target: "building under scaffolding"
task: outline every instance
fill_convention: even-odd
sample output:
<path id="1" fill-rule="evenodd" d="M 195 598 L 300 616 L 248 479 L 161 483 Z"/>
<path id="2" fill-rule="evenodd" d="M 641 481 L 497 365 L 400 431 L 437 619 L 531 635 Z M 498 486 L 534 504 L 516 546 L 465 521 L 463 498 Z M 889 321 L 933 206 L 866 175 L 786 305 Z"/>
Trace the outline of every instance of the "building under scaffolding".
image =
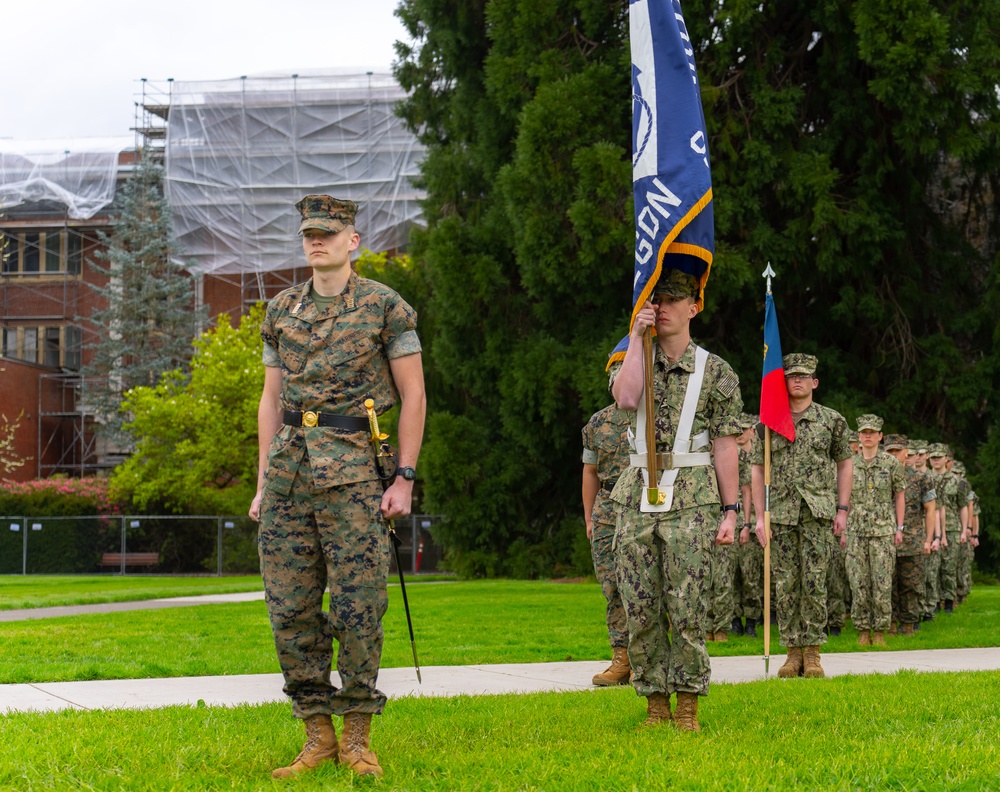
<path id="1" fill-rule="evenodd" d="M 108 284 L 86 264 L 103 246 L 99 234 L 110 232 L 116 210 L 115 197 L 143 147 L 162 160 L 180 263 L 197 279 L 197 295 L 212 317 L 224 312 L 234 319 L 256 303 L 309 276 L 296 233 L 298 224 L 293 204 L 306 193 L 327 193 L 359 202 L 358 228 L 364 248 L 379 252 L 403 249 L 411 227 L 420 221 L 419 192 L 412 186 L 424 149 L 393 112 L 404 93 L 389 74 L 311 73 L 283 77 L 265 76 L 210 82 L 141 82 L 133 139 L 45 141 L 0 141 L 0 227 L 6 247 L 0 277 L 0 414 L 22 417 L 14 443 L 20 455 L 33 458 L 14 478 L 44 477 L 58 472 L 82 476 L 112 466 L 121 459 L 95 436 L 86 397 L 87 385 L 78 374 L 97 335 L 89 319 L 100 298 L 93 287 Z"/>

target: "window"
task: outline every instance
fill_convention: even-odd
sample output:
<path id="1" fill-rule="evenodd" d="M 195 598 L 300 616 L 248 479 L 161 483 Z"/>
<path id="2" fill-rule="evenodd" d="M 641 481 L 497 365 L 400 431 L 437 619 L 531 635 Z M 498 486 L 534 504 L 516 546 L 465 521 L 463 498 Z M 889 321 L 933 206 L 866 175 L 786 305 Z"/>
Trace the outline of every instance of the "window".
<path id="1" fill-rule="evenodd" d="M 66 229 L 42 231 L 2 231 L 7 244 L 2 265 L 2 273 L 9 275 L 77 275 L 81 273 L 83 239 L 80 231 Z"/>
<path id="2" fill-rule="evenodd" d="M 2 335 L 2 353 L 5 357 L 18 359 L 54 368 L 63 368 L 78 370 L 81 364 L 82 350 L 82 329 L 77 326 L 50 326 L 40 327 L 30 326 L 28 327 L 4 327 Z"/>

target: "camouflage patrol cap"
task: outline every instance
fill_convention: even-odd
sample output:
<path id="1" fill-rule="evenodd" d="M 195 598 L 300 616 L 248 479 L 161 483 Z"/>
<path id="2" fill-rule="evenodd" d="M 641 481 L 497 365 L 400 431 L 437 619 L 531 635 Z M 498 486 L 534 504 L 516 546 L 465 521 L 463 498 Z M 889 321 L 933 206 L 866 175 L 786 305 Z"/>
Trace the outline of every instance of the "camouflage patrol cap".
<path id="1" fill-rule="evenodd" d="M 759 422 L 759 416 L 745 413 L 741 413 L 739 419 L 740 428 L 745 430 L 755 428 Z"/>
<path id="2" fill-rule="evenodd" d="M 665 294 L 677 298 L 689 298 L 697 299 L 699 291 L 699 280 L 695 277 L 676 269 L 670 269 L 663 272 L 653 290 L 653 294 Z"/>
<path id="3" fill-rule="evenodd" d="M 928 443 L 926 440 L 910 439 L 908 447 L 909 452 L 913 454 L 926 454 L 928 451 Z"/>
<path id="4" fill-rule="evenodd" d="M 859 443 L 858 435 L 857 431 L 850 431 L 848 437 L 848 443 Z"/>
<path id="5" fill-rule="evenodd" d="M 901 434 L 887 434 L 884 438 L 884 448 L 886 451 L 901 450 L 907 449 L 908 443 L 906 436 Z"/>
<path id="6" fill-rule="evenodd" d="M 881 432 L 883 424 L 883 419 L 876 415 L 872 414 L 864 414 L 857 417 L 858 432 L 869 430 L 877 432 Z"/>
<path id="7" fill-rule="evenodd" d="M 334 198 L 327 195 L 307 195 L 295 204 L 302 217 L 298 233 L 300 234 L 309 229 L 319 229 L 334 233 L 341 231 L 346 227 L 354 225 L 358 207 L 354 201 Z"/>
<path id="8" fill-rule="evenodd" d="M 799 374 L 814 375 L 818 364 L 818 359 L 814 356 L 801 353 L 791 353 L 783 356 L 783 365 L 785 374 Z"/>
<path id="9" fill-rule="evenodd" d="M 933 443 L 928 446 L 928 455 L 932 458 L 944 457 L 948 455 L 945 444 L 940 443 Z"/>
<path id="10" fill-rule="evenodd" d="M 966 472 L 966 469 L 963 463 L 958 461 L 955 461 L 951 468 L 952 472 L 953 472 L 959 475 L 965 476 Z"/>

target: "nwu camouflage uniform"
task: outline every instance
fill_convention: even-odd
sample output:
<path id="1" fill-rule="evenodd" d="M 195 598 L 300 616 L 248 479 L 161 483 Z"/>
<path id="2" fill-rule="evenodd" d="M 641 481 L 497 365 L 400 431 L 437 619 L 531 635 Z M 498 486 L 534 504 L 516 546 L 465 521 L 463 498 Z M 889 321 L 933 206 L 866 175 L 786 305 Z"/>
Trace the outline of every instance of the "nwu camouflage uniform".
<path id="1" fill-rule="evenodd" d="M 878 451 L 871 460 L 866 460 L 862 453 L 855 454 L 853 460 L 853 485 L 847 533 L 847 566 L 852 592 L 852 620 L 856 629 L 860 631 L 872 630 L 885 632 L 889 629 L 891 620 L 891 596 L 895 554 L 894 538 L 896 531 L 895 495 L 904 491 L 906 484 L 902 462 L 884 451 Z"/>
<path id="2" fill-rule="evenodd" d="M 851 601 L 851 588 L 848 576 L 847 565 L 847 551 L 837 540 L 831 544 L 831 552 L 827 575 L 827 603 L 828 619 L 827 623 L 830 628 L 843 628 L 846 620 L 848 606 Z"/>
<path id="3" fill-rule="evenodd" d="M 834 539 L 832 529 L 837 507 L 837 464 L 852 457 L 848 441 L 849 431 L 846 420 L 835 411 L 814 402 L 795 419 L 796 440 L 792 443 L 778 433 L 771 433 L 772 455 L 770 497 L 772 540 L 772 574 L 775 580 L 775 602 L 781 645 L 791 647 L 819 646 L 826 642 L 827 610 L 827 572 Z M 763 443 L 757 442 L 751 459 L 753 464 L 763 466 Z"/>
<path id="4" fill-rule="evenodd" d="M 958 558 L 960 550 L 961 523 L 960 510 L 968 505 L 969 484 L 964 479 L 949 471 L 938 477 L 935 481 L 939 504 L 945 507 L 945 529 L 947 546 L 942 548 L 939 575 L 939 598 L 944 601 L 954 601 L 957 597 L 957 578 Z"/>
<path id="5" fill-rule="evenodd" d="M 957 574 L 957 581 L 956 592 L 959 597 L 964 598 L 970 593 L 972 584 L 972 567 L 974 556 L 974 549 L 970 539 L 960 545 L 960 551 Z M 973 522 L 972 517 L 980 513 L 978 498 L 975 493 L 970 490 L 968 497 L 969 515 L 969 526 Z"/>
<path id="6" fill-rule="evenodd" d="M 366 429 L 281 425 L 270 445 L 260 514 L 259 549 L 267 605 L 286 692 L 292 699 L 294 715 L 304 719 L 320 714 L 381 713 L 386 699 L 376 687 L 383 637 L 381 620 L 387 608 L 388 534 L 380 513 L 381 490 Z M 415 313 L 393 290 L 352 273 L 343 292 L 321 312 L 310 295 L 312 281 L 283 291 L 270 302 L 260 331 L 265 344 L 264 363 L 282 369 L 281 409 L 365 417 L 364 399 L 373 398 L 377 414 L 386 411 L 398 398 L 388 360 L 420 352 Z M 331 684 L 332 641 L 338 640 L 337 670 L 343 687 Z M 322 610 L 322 597 L 329 584 L 330 614 Z"/>
<path id="7" fill-rule="evenodd" d="M 932 503 L 936 497 L 933 483 L 927 475 L 906 465 L 904 473 L 906 479 L 903 542 L 896 547 L 896 563 L 893 579 L 892 604 L 892 620 L 901 624 L 915 624 L 920 621 L 924 584 L 924 545 L 926 537 L 925 509 L 927 504 Z"/>
<path id="8" fill-rule="evenodd" d="M 626 613 L 629 636 L 629 658 L 638 695 L 684 693 L 707 694 L 710 680 L 710 661 L 705 645 L 711 566 L 711 551 L 721 522 L 719 490 L 713 466 L 681 467 L 673 487 L 672 510 L 662 513 L 641 513 L 640 506 L 644 493 L 642 468 L 626 467 L 612 493 L 612 500 L 620 505 L 617 534 L 619 583 Z M 739 418 L 743 406 L 737 377 L 728 364 L 716 355 L 709 355 L 691 433 L 692 437 L 707 431 L 710 440 L 740 434 Z M 691 343 L 678 362 L 671 363 L 655 344 L 654 383 L 657 452 L 670 452 L 673 446 L 688 381 L 695 367 L 695 343 Z M 614 363 L 611 370 L 612 384 L 622 365 Z M 628 413 L 634 425 L 634 413 Z"/>
<path id="9" fill-rule="evenodd" d="M 613 546 L 616 527 L 616 507 L 609 497 L 621 472 L 629 464 L 628 415 L 613 404 L 594 414 L 582 430 L 583 452 L 583 464 L 595 464 L 600 485 L 592 512 L 591 552 L 596 575 L 606 601 L 606 621 L 611 648 L 627 647 L 628 639 L 624 610 L 618 586 L 615 552 Z"/>

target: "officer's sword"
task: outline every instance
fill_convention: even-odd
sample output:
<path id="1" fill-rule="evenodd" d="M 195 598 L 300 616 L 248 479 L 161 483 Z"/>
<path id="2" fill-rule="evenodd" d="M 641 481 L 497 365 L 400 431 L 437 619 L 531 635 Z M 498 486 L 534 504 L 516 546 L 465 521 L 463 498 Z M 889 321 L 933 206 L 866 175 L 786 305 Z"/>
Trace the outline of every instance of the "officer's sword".
<path id="1" fill-rule="evenodd" d="M 376 471 L 384 489 L 388 487 L 390 482 L 395 477 L 395 469 L 387 475 L 382 460 L 392 457 L 384 441 L 388 439 L 388 434 L 381 433 L 378 426 L 378 418 L 374 410 L 374 401 L 370 398 L 365 400 L 364 404 L 368 417 L 371 434 L 370 439 L 375 452 Z M 399 577 L 414 663 L 418 684 L 422 683 L 412 623 L 405 586 L 405 582 L 399 554 L 399 548 L 402 542 L 394 530 L 394 520 L 386 520 L 390 540 L 393 550 Z"/>

